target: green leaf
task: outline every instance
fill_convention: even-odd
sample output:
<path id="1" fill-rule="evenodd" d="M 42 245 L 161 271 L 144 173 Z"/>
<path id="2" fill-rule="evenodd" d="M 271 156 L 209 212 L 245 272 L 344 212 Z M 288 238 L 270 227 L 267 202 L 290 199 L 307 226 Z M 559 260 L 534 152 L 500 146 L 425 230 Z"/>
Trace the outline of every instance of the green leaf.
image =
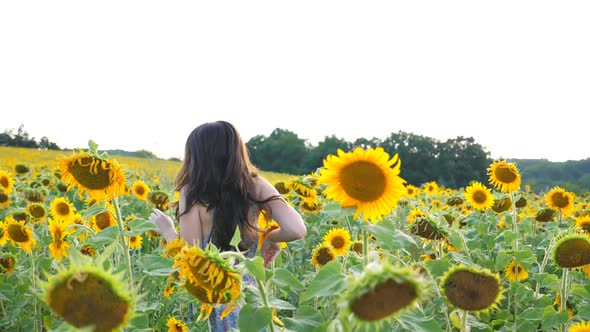
<path id="1" fill-rule="evenodd" d="M 127 223 L 127 226 L 129 226 L 130 230 L 125 232 L 124 234 L 128 236 L 132 236 L 139 235 L 151 230 L 153 231 L 157 231 L 158 230 L 158 226 L 149 220 L 141 218 L 137 218 Z"/>
<path id="2" fill-rule="evenodd" d="M 88 142 L 89 152 L 92 154 L 97 155 L 98 149 L 98 144 L 96 143 L 91 139 Z"/>
<path id="3" fill-rule="evenodd" d="M 553 274 L 543 273 L 538 273 L 534 275 L 534 279 L 538 282 L 540 283 L 541 287 L 548 288 L 554 290 L 559 290 L 560 285 L 560 281 L 558 277 L 557 276 Z"/>
<path id="4" fill-rule="evenodd" d="M 236 227 L 235 231 L 232 238 L 230 242 L 230 245 L 235 248 L 237 248 L 241 240 L 241 236 L 240 232 L 239 227 Z"/>
<path id="5" fill-rule="evenodd" d="M 88 218 L 92 216 L 95 216 L 103 212 L 107 211 L 107 209 L 99 204 L 95 204 L 86 209 L 82 215 L 84 219 Z"/>
<path id="6" fill-rule="evenodd" d="M 494 269 L 495 267 L 495 271 L 500 271 L 504 269 L 512 260 L 512 255 L 507 254 L 506 251 L 500 251 L 496 257 L 495 264 Z"/>
<path id="7" fill-rule="evenodd" d="M 384 221 L 379 223 L 374 224 L 368 223 L 363 223 L 363 227 L 369 232 L 375 235 L 380 244 L 381 247 L 388 250 L 397 250 L 405 248 L 408 244 L 412 244 L 416 246 L 415 240 L 410 236 L 404 233 L 397 229 L 393 223 L 389 221 Z"/>
<path id="8" fill-rule="evenodd" d="M 302 303 L 317 297 L 334 296 L 346 289 L 345 277 L 341 272 L 342 264 L 337 260 L 333 260 L 327 264 L 319 271 L 306 290 L 301 294 L 300 301 Z"/>
<path id="9" fill-rule="evenodd" d="M 282 288 L 292 289 L 290 290 L 296 291 L 303 290 L 304 286 L 289 270 L 282 268 L 277 268 L 273 277 L 272 280 L 275 284 Z"/>
<path id="10" fill-rule="evenodd" d="M 245 332 L 258 332 L 262 329 L 270 324 L 272 317 L 272 313 L 271 308 L 264 307 L 260 308 L 257 308 L 248 303 L 241 308 L 239 315 L 238 322 L 240 331 Z"/>
<path id="11" fill-rule="evenodd" d="M 139 259 L 139 263 L 143 268 L 143 272 L 149 275 L 154 276 L 167 276 L 171 274 L 177 270 L 172 268 L 174 261 L 165 257 L 154 255 L 145 255 Z"/>
<path id="12" fill-rule="evenodd" d="M 303 305 L 298 308 L 293 318 L 281 318 L 288 330 L 305 332 L 313 330 L 317 326 L 324 322 L 324 320 L 320 312 L 314 308 L 308 305 Z"/>
<path id="13" fill-rule="evenodd" d="M 535 321 L 539 321 L 542 319 L 543 315 L 543 309 L 541 308 L 528 308 L 520 314 L 518 316 L 519 319 L 530 320 Z"/>
<path id="14" fill-rule="evenodd" d="M 94 246 L 98 246 L 107 245 L 115 241 L 119 233 L 118 227 L 116 226 L 111 226 L 104 229 L 100 232 L 95 235 L 93 239 L 93 242 Z"/>
<path id="15" fill-rule="evenodd" d="M 271 298 L 269 301 L 271 307 L 281 310 L 296 310 L 297 308 L 289 302 L 274 298 Z"/>
<path id="16" fill-rule="evenodd" d="M 542 323 L 543 329 L 548 331 L 559 325 L 565 324 L 569 318 L 567 311 L 558 312 L 551 306 L 546 306 L 543 312 Z"/>
<path id="17" fill-rule="evenodd" d="M 255 257 L 251 259 L 247 259 L 244 261 L 245 265 L 248 270 L 257 280 L 262 282 L 266 282 L 266 279 L 264 269 L 264 263 L 263 258 L 259 256 L 255 256 Z"/>

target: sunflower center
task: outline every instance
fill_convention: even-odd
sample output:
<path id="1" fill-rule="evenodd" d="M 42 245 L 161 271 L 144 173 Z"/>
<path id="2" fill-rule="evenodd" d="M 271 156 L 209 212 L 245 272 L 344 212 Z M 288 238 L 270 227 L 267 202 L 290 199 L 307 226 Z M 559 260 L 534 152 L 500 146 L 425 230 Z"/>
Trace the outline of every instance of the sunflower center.
<path id="1" fill-rule="evenodd" d="M 67 216 L 69 215 L 71 210 L 70 209 L 69 205 L 65 203 L 60 203 L 56 205 L 56 212 L 61 216 Z"/>
<path id="2" fill-rule="evenodd" d="M 516 173 L 512 170 L 512 168 L 507 165 L 501 165 L 496 168 L 496 169 L 494 173 L 495 176 L 499 182 L 504 183 L 513 183 L 518 177 Z"/>
<path id="3" fill-rule="evenodd" d="M 408 281 L 404 281 L 400 283 L 390 279 L 378 285 L 372 290 L 368 292 L 351 302 L 350 307 L 352 312 L 359 318 L 365 321 L 375 321 L 383 319 L 412 303 L 417 297 L 416 286 Z"/>
<path id="4" fill-rule="evenodd" d="M 9 197 L 5 194 L 3 193 L 5 192 L 0 191 L 0 203 L 4 203 L 4 202 L 8 201 Z"/>
<path id="5" fill-rule="evenodd" d="M 569 199 L 568 195 L 564 195 L 564 193 L 560 192 L 555 192 L 551 197 L 552 202 L 559 208 L 564 208 L 568 206 L 569 204 Z"/>
<path id="6" fill-rule="evenodd" d="M 558 246 L 556 250 L 555 259 L 559 266 L 563 268 L 574 268 L 579 267 L 583 265 L 590 264 L 590 244 L 587 239 L 578 238 L 574 238 L 565 241 L 558 244 Z"/>
<path id="7" fill-rule="evenodd" d="M 325 265 L 334 259 L 334 257 L 329 250 L 330 249 L 325 248 L 321 248 L 318 252 L 317 256 L 317 260 L 320 265 Z"/>
<path id="8" fill-rule="evenodd" d="M 119 326 L 127 320 L 129 313 L 129 302 L 116 294 L 110 283 L 102 277 L 92 274 L 75 274 L 59 283 L 52 289 L 48 295 L 48 302 L 52 309 L 69 323 L 77 327 L 82 327 L 91 325 L 95 325 L 95 331 L 110 331 Z"/>
<path id="9" fill-rule="evenodd" d="M 135 189 L 135 193 L 139 196 L 140 196 L 144 195 L 146 190 L 145 189 L 143 186 L 137 186 Z"/>
<path id="10" fill-rule="evenodd" d="M 487 196 L 485 191 L 481 190 L 475 190 L 472 195 L 473 201 L 479 204 L 484 204 L 487 200 Z"/>
<path id="11" fill-rule="evenodd" d="M 26 242 L 29 240 L 29 236 L 25 231 L 24 227 L 18 224 L 11 224 L 7 226 L 8 230 L 8 234 L 13 241 L 18 242 Z"/>
<path id="12" fill-rule="evenodd" d="M 45 216 L 45 209 L 42 207 L 38 205 L 34 205 L 29 209 L 29 213 L 35 218 L 41 218 Z"/>
<path id="13" fill-rule="evenodd" d="M 336 236 L 331 240 L 331 244 L 334 248 L 339 249 L 343 247 L 345 243 L 345 241 L 342 237 L 338 236 Z"/>
<path id="14" fill-rule="evenodd" d="M 102 230 L 110 226 L 110 212 L 106 211 L 97 215 L 95 219 L 96 224 L 98 227 L 98 228 Z"/>
<path id="15" fill-rule="evenodd" d="M 500 290 L 498 281 L 494 277 L 479 274 L 469 271 L 457 271 L 447 278 L 445 285 L 445 292 L 447 297 L 452 304 L 464 310 L 482 310 L 488 308 L 493 305 Z"/>
<path id="16" fill-rule="evenodd" d="M 4 177 L 0 177 L 0 185 L 5 188 L 8 188 L 9 184 L 8 178 L 3 176 Z"/>
<path id="17" fill-rule="evenodd" d="M 346 193 L 353 198 L 362 202 L 368 202 L 376 200 L 384 193 L 386 185 L 386 179 L 385 175 L 381 169 L 373 163 L 361 161 L 353 163 L 344 167 L 340 173 L 341 185 Z"/>
<path id="18" fill-rule="evenodd" d="M 89 157 L 85 157 L 76 162 L 71 163 L 68 167 L 68 169 L 77 182 L 82 186 L 89 189 L 94 190 L 107 189 L 111 184 L 111 176 L 110 167 L 102 167 L 102 161 Z M 108 165 L 108 162 L 103 162 Z"/>

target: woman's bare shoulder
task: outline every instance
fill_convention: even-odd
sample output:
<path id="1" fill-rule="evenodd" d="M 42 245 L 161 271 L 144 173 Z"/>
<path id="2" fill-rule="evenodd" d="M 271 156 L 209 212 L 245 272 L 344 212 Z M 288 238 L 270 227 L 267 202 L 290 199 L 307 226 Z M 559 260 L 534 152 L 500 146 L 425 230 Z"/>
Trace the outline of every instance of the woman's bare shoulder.
<path id="1" fill-rule="evenodd" d="M 249 188 L 249 192 L 253 199 L 260 201 L 264 200 L 268 198 L 279 194 L 275 187 L 267 180 L 263 176 L 257 175 L 259 176 L 252 177 L 251 188 Z"/>

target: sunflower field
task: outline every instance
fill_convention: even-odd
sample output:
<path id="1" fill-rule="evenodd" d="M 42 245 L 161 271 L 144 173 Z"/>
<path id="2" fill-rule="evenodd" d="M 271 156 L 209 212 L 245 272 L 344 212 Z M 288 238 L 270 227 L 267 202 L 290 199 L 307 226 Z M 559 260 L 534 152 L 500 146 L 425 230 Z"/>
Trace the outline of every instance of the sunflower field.
<path id="1" fill-rule="evenodd" d="M 221 252 L 211 245 L 204 249 L 188 246 L 179 239 L 166 244 L 148 218 L 155 206 L 173 217 L 172 204 L 179 199 L 173 184 L 180 162 L 113 156 L 101 153 L 92 141 L 85 151 L 60 152 L 0 147 L 0 331 L 209 331 L 208 318 L 213 315 L 224 317 L 240 306 L 238 322 L 240 331 L 590 331 L 590 195 L 577 195 L 558 187 L 539 195 L 523 182 L 517 165 L 499 159 L 487 167 L 488 183 L 473 182 L 465 188 L 446 188 L 433 181 L 417 186 L 405 183 L 402 161 L 379 148 L 357 149 L 326 156 L 323 167 L 311 174 L 297 176 L 260 172 L 304 218 L 308 234 L 302 239 L 284 244 L 278 258 L 266 268 L 260 255 L 250 257 L 238 251 Z M 266 231 L 280 226 L 263 212 L 259 215 L 260 244 Z M 240 237 L 237 231 L 231 244 L 237 247 Z"/>

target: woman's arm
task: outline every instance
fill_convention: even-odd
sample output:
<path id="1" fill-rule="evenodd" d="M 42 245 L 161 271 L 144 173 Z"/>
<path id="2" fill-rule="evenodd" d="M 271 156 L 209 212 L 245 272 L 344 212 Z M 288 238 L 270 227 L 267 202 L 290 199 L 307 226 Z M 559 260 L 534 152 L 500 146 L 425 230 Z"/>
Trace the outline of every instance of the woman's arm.
<path id="1" fill-rule="evenodd" d="M 276 220 L 280 227 L 270 232 L 266 235 L 265 240 L 276 242 L 288 242 L 303 238 L 306 234 L 306 227 L 300 214 L 282 198 L 272 200 L 265 204 L 265 209 L 272 217 L 272 219 Z M 261 176 L 255 177 L 256 191 L 257 193 L 255 199 L 261 201 L 273 196 L 280 195 L 274 186 Z"/>

